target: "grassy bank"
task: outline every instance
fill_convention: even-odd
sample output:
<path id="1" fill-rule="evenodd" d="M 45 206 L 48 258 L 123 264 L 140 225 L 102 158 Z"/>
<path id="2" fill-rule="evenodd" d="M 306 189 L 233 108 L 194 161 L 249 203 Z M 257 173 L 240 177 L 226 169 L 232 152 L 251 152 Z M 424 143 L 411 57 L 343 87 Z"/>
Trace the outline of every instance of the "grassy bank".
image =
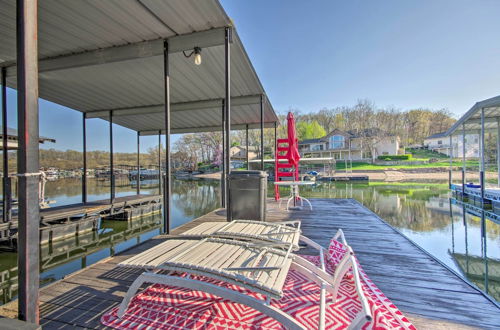
<path id="1" fill-rule="evenodd" d="M 377 170 L 402 169 L 408 169 L 431 168 L 448 168 L 450 165 L 449 161 L 443 161 L 445 160 L 426 164 L 412 165 L 413 164 L 405 165 L 403 161 L 401 165 L 383 165 L 371 164 L 364 162 L 352 162 L 352 170 Z M 474 160 L 470 160 L 466 162 L 467 168 L 476 168 L 479 166 L 479 162 Z M 336 170 L 345 170 L 345 162 L 336 162 Z M 452 163 L 454 167 L 462 167 L 462 161 L 454 160 Z"/>
<path id="2" fill-rule="evenodd" d="M 450 166 L 449 157 L 443 154 L 424 149 L 407 149 L 407 153 L 412 153 L 412 159 L 405 164 L 405 161 L 401 161 L 399 165 L 380 165 L 363 162 L 352 162 L 352 170 L 375 170 L 404 169 L 416 169 L 423 168 L 421 169 L 438 168 L 447 168 Z M 466 163 L 467 168 L 479 168 L 479 160 L 467 160 Z M 462 167 L 462 159 L 454 159 L 452 163 L 453 167 Z M 336 170 L 345 170 L 345 162 L 339 161 L 336 165 Z M 425 161 L 430 163 L 416 165 L 411 163 L 411 161 Z"/>

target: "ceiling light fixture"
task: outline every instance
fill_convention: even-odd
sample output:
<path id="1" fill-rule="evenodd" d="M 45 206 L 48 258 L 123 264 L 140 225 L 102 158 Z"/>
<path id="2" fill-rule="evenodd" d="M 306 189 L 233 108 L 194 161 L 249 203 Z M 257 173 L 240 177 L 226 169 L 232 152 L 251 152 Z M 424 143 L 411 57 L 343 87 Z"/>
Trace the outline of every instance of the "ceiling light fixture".
<path id="1" fill-rule="evenodd" d="M 194 61 L 195 65 L 199 65 L 202 63 L 201 52 L 201 48 L 199 47 L 194 47 L 193 51 L 187 55 L 185 51 L 183 51 L 184 56 L 187 58 L 192 57 L 190 56 L 194 55 Z"/>

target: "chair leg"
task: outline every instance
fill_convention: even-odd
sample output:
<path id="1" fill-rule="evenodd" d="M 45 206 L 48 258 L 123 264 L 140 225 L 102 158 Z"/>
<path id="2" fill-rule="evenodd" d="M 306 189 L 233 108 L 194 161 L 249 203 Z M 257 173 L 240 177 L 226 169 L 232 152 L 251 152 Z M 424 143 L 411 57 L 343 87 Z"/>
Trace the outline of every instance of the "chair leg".
<path id="1" fill-rule="evenodd" d="M 303 197 L 300 197 L 302 201 L 305 200 L 308 204 L 310 208 L 311 212 L 313 208 L 312 209 L 312 205 L 309 200 Z"/>
<path id="2" fill-rule="evenodd" d="M 287 202 L 286 208 L 287 212 L 289 210 L 289 206 L 290 202 L 296 197 L 294 197 L 293 196 L 289 198 Z"/>
<path id="3" fill-rule="evenodd" d="M 283 311 L 273 306 L 262 301 L 236 291 L 205 282 L 191 279 L 148 272 L 141 275 L 134 281 L 120 307 L 118 313 L 119 318 L 123 317 L 125 311 L 131 298 L 133 297 L 133 293 L 145 282 L 167 285 L 201 291 L 221 297 L 251 307 L 283 324 L 287 329 L 294 330 L 303 330 L 307 329 L 291 316 L 287 314 Z"/>
<path id="4" fill-rule="evenodd" d="M 135 280 L 129 288 L 124 298 L 121 303 L 117 313 L 118 318 L 122 318 L 130 302 L 130 301 L 137 291 L 142 285 L 146 281 L 147 275 L 149 273 L 143 273 Z"/>

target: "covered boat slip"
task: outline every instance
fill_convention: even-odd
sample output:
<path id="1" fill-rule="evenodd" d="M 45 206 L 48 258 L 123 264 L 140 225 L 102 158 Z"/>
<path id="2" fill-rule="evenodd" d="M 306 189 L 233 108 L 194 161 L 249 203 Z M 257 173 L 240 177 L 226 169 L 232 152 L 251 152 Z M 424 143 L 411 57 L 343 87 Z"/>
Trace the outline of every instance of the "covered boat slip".
<path id="1" fill-rule="evenodd" d="M 113 125 L 120 125 L 137 132 L 137 155 L 140 151 L 140 135 L 165 135 L 166 157 L 158 163 L 165 168 L 165 177 L 161 180 L 164 210 L 163 231 L 169 232 L 171 212 L 170 134 L 209 131 L 222 131 L 224 138 L 223 206 L 227 198 L 227 182 L 230 160 L 230 130 L 272 127 L 276 127 L 278 119 L 266 95 L 232 22 L 217 0 L 174 0 L 170 1 L 140 0 L 82 1 L 80 0 L 56 1 L 0 0 L 0 19 L 1 25 L 0 60 L 2 91 L 2 125 L 7 128 L 7 86 L 18 90 L 18 128 L 20 139 L 18 157 L 18 174 L 20 178 L 19 227 L 19 262 L 21 271 L 19 300 L 21 318 L 37 323 L 38 258 L 39 212 L 35 189 L 39 177 L 38 150 L 38 97 L 82 112 L 83 152 L 82 202 L 87 203 L 87 189 L 86 184 L 87 156 L 86 121 L 95 117 L 109 121 L 110 173 L 114 174 L 113 141 Z M 6 154 L 8 147 L 4 138 L 4 191 L 9 191 L 8 164 Z M 115 177 L 111 174 L 110 203 L 115 199 Z M 10 221 L 8 194 L 4 194 L 4 204 L 8 208 L 3 221 Z M 140 170 L 139 156 L 136 169 Z M 140 195 L 140 184 L 136 194 Z"/>
<path id="2" fill-rule="evenodd" d="M 301 220 L 302 233 L 325 247 L 339 228 L 343 229 L 348 242 L 353 248 L 364 270 L 375 283 L 413 323 L 418 328 L 430 328 L 445 327 L 455 329 L 468 326 L 486 328 L 496 328 L 500 322 L 500 308 L 480 292 L 419 248 L 356 201 L 348 199 L 313 199 L 314 211 L 307 210 L 287 212 L 278 208 L 276 202 L 268 200 L 268 219 L 272 222 L 278 221 Z M 84 327 L 89 328 L 104 328 L 99 320 L 102 314 L 119 305 L 133 281 L 143 273 L 142 269 L 123 270 L 118 264 L 165 241 L 165 236 L 158 236 L 118 255 L 93 265 L 60 281 L 41 289 L 41 323 L 44 329 L 59 329 Z M 179 235 L 201 224 L 212 222 L 225 223 L 225 211 L 217 210 L 172 230 L 173 240 Z M 0 315 L 13 315 L 18 307 L 14 302 L 0 308 Z"/>
<path id="3" fill-rule="evenodd" d="M 446 133 L 449 138 L 449 143 L 451 147 L 450 158 L 450 187 L 454 190 L 474 196 L 492 201 L 500 201 L 500 95 L 492 98 L 478 102 L 453 125 Z M 478 142 L 479 146 L 478 150 L 479 162 L 479 182 L 474 182 L 479 185 L 472 186 L 467 184 L 471 179 L 470 173 L 468 177 L 467 160 L 468 148 L 470 148 L 470 142 L 465 138 L 469 134 L 477 134 L 479 137 Z M 494 155 L 487 155 L 487 150 L 485 138 L 487 132 L 496 137 L 496 156 L 496 163 L 491 165 L 497 173 L 497 180 L 496 184 L 489 183 L 486 179 L 487 163 L 487 159 Z M 461 153 L 462 163 L 461 178 L 452 178 L 452 161 L 453 157 L 457 158 Z M 453 136 L 458 136 L 459 138 L 455 148 L 453 142 Z"/>
<path id="4" fill-rule="evenodd" d="M 139 136 L 166 134 L 165 145 L 169 151 L 169 134 L 274 127 L 278 119 L 270 103 L 230 19 L 216 0 L 198 1 L 166 1 L 136 0 L 99 2 L 85 1 L 68 1 L 62 6 L 58 1 L 42 1 L 39 6 L 39 49 L 38 64 L 40 97 L 82 112 L 84 131 L 83 145 L 86 152 L 85 123 L 87 119 L 98 118 L 109 121 L 111 154 L 113 149 L 112 123 L 137 131 L 139 153 Z M 15 41 L 15 1 L 2 0 L 0 17 L 5 41 L 0 44 L 0 65 L 4 70 L 7 86 L 15 88 L 17 83 Z M 193 61 L 195 51 L 201 55 L 201 65 L 196 65 Z M 169 165 L 169 152 L 162 162 L 165 167 Z M 82 199 L 86 202 L 86 190 L 83 186 Z M 114 199 L 113 183 L 109 198 Z M 110 165 L 113 172 L 113 160 L 111 155 Z"/>

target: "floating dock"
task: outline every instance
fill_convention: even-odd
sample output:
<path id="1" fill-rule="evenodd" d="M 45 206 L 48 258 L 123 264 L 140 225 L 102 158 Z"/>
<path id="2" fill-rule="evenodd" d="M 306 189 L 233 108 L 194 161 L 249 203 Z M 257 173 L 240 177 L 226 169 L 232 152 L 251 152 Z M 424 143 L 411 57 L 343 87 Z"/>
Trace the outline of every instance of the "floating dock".
<path id="1" fill-rule="evenodd" d="M 302 229 L 304 234 L 325 247 L 338 228 L 342 228 L 366 272 L 386 296 L 390 298 L 417 327 L 434 328 L 443 327 L 456 329 L 466 326 L 485 328 L 497 328 L 500 323 L 500 310 L 499 306 L 470 284 L 421 249 L 373 213 L 353 199 L 311 199 L 314 209 L 288 212 L 278 208 L 277 202 L 269 200 L 267 218 L 270 222 L 297 219 L 302 220 Z M 158 236 L 111 258 L 102 261 L 41 289 L 40 297 L 41 307 L 41 323 L 44 329 L 85 328 L 102 328 L 100 321 L 101 315 L 111 308 L 119 304 L 130 284 L 142 272 L 134 270 L 123 270 L 116 267 L 117 263 L 156 245 L 164 240 L 164 236 Z M 225 211 L 217 210 L 173 230 L 171 234 L 176 235 L 204 222 L 213 221 L 225 221 Z M 13 302 L 0 307 L 0 315 L 15 317 L 17 312 L 17 303 Z"/>
<path id="2" fill-rule="evenodd" d="M 496 211 L 500 211 L 500 188 L 490 188 L 486 187 L 484 190 L 484 195 L 482 196 L 480 187 L 471 187 L 466 185 L 463 189 L 461 184 L 451 184 L 450 188 L 453 194 L 458 198 L 468 202 L 477 206 L 484 206 L 485 209 L 495 209 Z"/>
<path id="3" fill-rule="evenodd" d="M 321 181 L 369 181 L 369 176 L 365 175 L 348 175 L 344 176 L 332 176 L 320 177 L 316 180 Z"/>
<path id="4" fill-rule="evenodd" d="M 139 217 L 161 212 L 162 199 L 161 195 L 132 195 L 129 196 L 115 198 L 112 202 L 108 199 L 95 201 L 91 202 L 48 208 L 40 210 L 40 243 L 43 244 L 81 234 L 98 229 L 98 223 L 99 219 L 130 220 Z M 0 242 L 8 242 L 15 246 L 15 242 L 17 238 L 17 228 L 18 224 L 17 217 L 14 215 L 12 221 L 0 224 Z"/>

